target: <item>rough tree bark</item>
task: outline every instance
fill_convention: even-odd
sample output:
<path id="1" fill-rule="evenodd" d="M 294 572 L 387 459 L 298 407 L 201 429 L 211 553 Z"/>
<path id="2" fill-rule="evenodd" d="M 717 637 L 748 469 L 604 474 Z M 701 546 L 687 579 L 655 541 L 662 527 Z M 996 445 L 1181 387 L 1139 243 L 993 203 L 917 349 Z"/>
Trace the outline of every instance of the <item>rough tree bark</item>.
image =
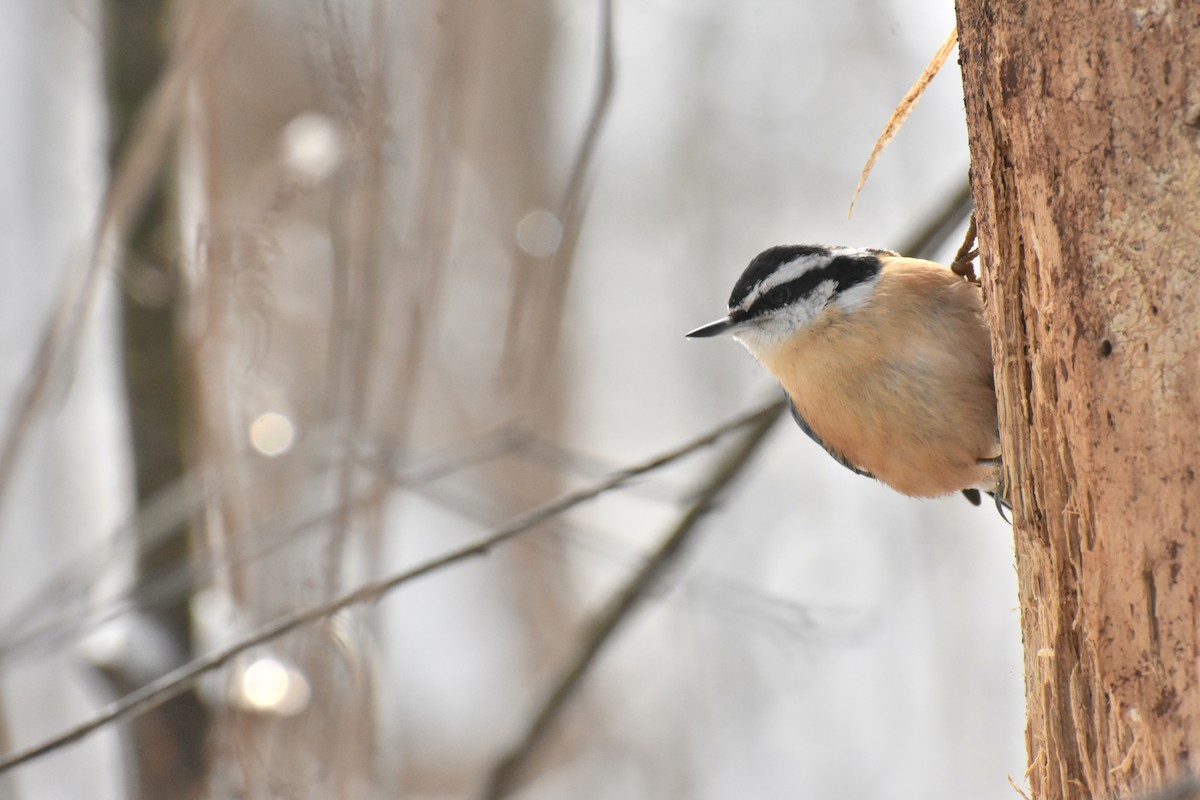
<path id="1" fill-rule="evenodd" d="M 996 359 L 1002 438 L 1013 494 L 1027 692 L 1029 779 L 1035 798 L 1108 798 L 1167 782 L 1200 759 L 1200 672 L 1197 635 L 1200 504 L 1200 145 L 1200 5 L 1166 0 L 1136 8 L 1124 3 L 956 0 L 985 293 Z"/>

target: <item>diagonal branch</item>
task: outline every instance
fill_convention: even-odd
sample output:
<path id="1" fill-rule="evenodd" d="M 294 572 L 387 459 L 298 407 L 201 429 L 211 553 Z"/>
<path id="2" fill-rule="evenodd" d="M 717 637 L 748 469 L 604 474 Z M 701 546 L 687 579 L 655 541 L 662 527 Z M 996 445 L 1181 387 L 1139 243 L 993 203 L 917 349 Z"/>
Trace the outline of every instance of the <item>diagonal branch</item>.
<path id="1" fill-rule="evenodd" d="M 781 415 L 784 404 L 779 400 L 740 416 L 676 448 L 637 465 L 620 470 L 603 480 L 520 515 L 506 526 L 466 546 L 379 581 L 372 582 L 329 602 L 285 614 L 247 636 L 203 658 L 195 660 L 145 685 L 110 705 L 90 720 L 32 746 L 0 757 L 0 774 L 81 739 L 112 723 L 138 716 L 185 692 L 203 675 L 223 666 L 242 653 L 301 627 L 355 605 L 373 602 L 404 584 L 447 566 L 488 553 L 493 547 L 530 530 L 585 502 L 623 485 L 633 479 L 664 467 L 714 443 L 731 432 L 747 427 L 764 428 Z"/>
<path id="2" fill-rule="evenodd" d="M 542 702 L 522 738 L 491 770 L 481 796 L 485 800 L 499 800 L 508 795 L 519 772 L 545 738 L 554 723 L 620 625 L 629 618 L 634 608 L 656 584 L 660 576 L 681 552 L 699 523 L 711 509 L 715 499 L 742 471 L 756 452 L 774 423 L 782 416 L 783 403 L 775 403 L 770 410 L 759 417 L 736 448 L 720 461 L 700 489 L 695 500 L 671 532 L 638 571 L 593 620 L 576 653 Z"/>

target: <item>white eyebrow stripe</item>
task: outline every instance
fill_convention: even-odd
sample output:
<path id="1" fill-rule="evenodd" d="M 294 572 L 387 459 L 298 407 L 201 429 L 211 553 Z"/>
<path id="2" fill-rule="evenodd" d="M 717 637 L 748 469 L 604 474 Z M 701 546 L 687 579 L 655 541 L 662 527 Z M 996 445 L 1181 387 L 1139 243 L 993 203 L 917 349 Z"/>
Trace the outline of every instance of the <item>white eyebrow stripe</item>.
<path id="1" fill-rule="evenodd" d="M 804 256 L 783 265 L 753 288 L 745 297 L 738 307 L 744 310 L 749 308 L 762 294 L 779 285 L 799 277 L 812 269 L 814 256 Z"/>
<path id="2" fill-rule="evenodd" d="M 784 264 L 753 288 L 736 308 L 743 310 L 749 309 L 758 298 L 775 287 L 795 279 L 841 256 L 861 257 L 871 255 L 870 251 L 858 248 L 840 247 L 830 247 L 827 254 L 821 254 L 802 256 Z"/>

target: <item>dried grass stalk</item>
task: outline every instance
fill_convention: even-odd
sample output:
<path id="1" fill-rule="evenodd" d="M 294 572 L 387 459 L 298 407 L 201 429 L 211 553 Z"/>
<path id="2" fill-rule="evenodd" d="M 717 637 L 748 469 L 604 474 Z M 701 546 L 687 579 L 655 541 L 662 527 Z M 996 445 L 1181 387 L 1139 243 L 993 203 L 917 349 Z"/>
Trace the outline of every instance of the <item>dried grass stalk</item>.
<path id="1" fill-rule="evenodd" d="M 892 140 L 909 116 L 926 88 L 944 64 L 950 53 L 957 43 L 957 28 L 953 28 L 914 85 L 909 90 L 893 112 L 875 145 L 861 173 L 848 209 L 848 219 L 852 214 L 853 208 L 859 194 L 882 151 Z"/>

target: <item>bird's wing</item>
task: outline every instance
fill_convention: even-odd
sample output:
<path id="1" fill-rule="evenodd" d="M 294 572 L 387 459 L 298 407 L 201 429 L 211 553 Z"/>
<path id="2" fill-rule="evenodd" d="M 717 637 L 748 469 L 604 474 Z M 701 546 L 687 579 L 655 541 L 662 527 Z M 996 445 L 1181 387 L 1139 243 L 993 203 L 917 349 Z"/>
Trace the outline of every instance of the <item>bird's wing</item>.
<path id="1" fill-rule="evenodd" d="M 813 441 L 820 446 L 839 463 L 856 474 L 869 478 L 876 479 L 874 475 L 855 466 L 842 454 L 824 443 L 799 412 L 789 396 L 788 404 L 792 417 L 801 430 Z M 985 491 L 995 501 L 997 510 L 1005 521 L 1009 521 L 1004 509 L 1011 510 L 1011 505 L 1004 495 L 1004 487 L 997 487 L 997 491 Z M 979 506 L 981 501 L 979 490 L 972 488 L 962 490 L 963 495 L 972 505 Z"/>
<path id="2" fill-rule="evenodd" d="M 820 446 L 839 463 L 856 474 L 875 479 L 874 475 L 855 466 L 842 454 L 824 443 L 798 411 L 789 395 L 788 403 L 791 414 L 795 422 L 809 438 Z"/>

